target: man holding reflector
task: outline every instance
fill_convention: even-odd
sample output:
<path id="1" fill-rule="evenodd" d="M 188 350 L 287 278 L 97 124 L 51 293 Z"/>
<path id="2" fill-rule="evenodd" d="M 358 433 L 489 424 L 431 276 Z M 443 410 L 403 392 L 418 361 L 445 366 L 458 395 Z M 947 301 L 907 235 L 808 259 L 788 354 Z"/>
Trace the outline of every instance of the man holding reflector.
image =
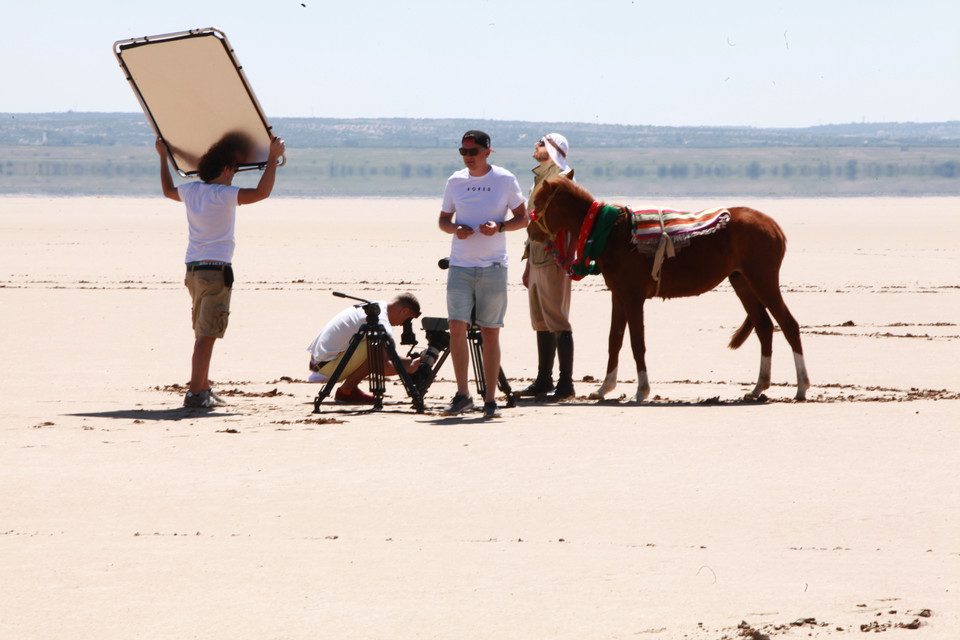
<path id="1" fill-rule="evenodd" d="M 192 298 L 192 316 L 195 338 L 189 387 L 184 400 L 184 407 L 209 408 L 224 403 L 212 390 L 208 375 L 215 340 L 224 336 L 228 320 L 233 280 L 232 259 L 235 247 L 234 229 L 237 206 L 256 203 L 269 197 L 274 186 L 278 159 L 285 151 L 284 141 L 277 136 L 272 139 L 263 173 L 256 188 L 242 188 L 231 185 L 240 164 L 248 161 L 254 150 L 252 141 L 245 134 L 229 133 L 213 144 L 200 160 L 198 170 L 199 180 L 175 186 L 168 163 L 169 151 L 166 143 L 158 137 L 155 146 L 161 159 L 160 176 L 163 196 L 185 204 L 189 231 L 185 283 Z"/>

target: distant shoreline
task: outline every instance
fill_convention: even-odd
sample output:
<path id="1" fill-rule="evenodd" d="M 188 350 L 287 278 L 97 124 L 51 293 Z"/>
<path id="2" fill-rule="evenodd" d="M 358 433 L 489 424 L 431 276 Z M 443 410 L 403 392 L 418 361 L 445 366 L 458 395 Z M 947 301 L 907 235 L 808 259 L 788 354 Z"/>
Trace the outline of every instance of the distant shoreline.
<path id="1" fill-rule="evenodd" d="M 431 197 L 441 192 L 445 179 L 463 164 L 453 148 L 466 127 L 483 127 L 493 136 L 494 162 L 516 174 L 524 191 L 530 187 L 534 139 L 546 130 L 561 130 L 571 142 L 570 160 L 578 181 L 600 197 L 606 194 L 642 193 L 653 197 L 744 197 L 949 196 L 960 194 L 960 122 L 833 125 L 796 130 L 701 127 L 661 127 L 457 120 L 278 118 L 271 125 L 287 140 L 288 162 L 281 170 L 278 197 Z M 0 114 L 0 194 L 152 196 L 157 190 L 157 157 L 153 148 L 154 134 L 143 114 Z"/>

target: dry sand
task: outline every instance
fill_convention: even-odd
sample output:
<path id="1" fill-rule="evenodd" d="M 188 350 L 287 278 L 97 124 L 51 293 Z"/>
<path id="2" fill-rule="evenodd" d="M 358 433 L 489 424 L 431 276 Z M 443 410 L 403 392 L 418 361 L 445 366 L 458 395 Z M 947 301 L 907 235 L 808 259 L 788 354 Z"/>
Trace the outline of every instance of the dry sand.
<path id="1" fill-rule="evenodd" d="M 419 295 L 427 315 L 444 315 L 444 273 L 435 266 L 450 242 L 436 227 L 439 199 L 271 200 L 239 211 L 235 301 L 227 338 L 216 345 L 211 376 L 230 405 L 208 413 L 180 408 L 192 341 L 181 263 L 186 231 L 180 204 L 156 199 L 0 198 L 0 382 L 0 639 L 230 638 L 402 638 L 511 639 L 817 637 L 886 630 L 884 637 L 957 639 L 960 627 L 960 198 L 709 201 L 619 199 L 627 205 L 687 208 L 748 203 L 775 216 L 791 241 L 781 276 L 787 302 L 801 324 L 812 386 L 806 403 L 793 403 L 795 376 L 787 344 L 776 335 L 772 386 L 764 403 L 740 403 L 760 367 L 756 339 L 733 353 L 725 345 L 745 315 L 728 285 L 698 298 L 647 303 L 648 362 L 653 399 L 643 406 L 586 399 L 604 370 L 609 297 L 598 277 L 574 284 L 577 399 L 560 405 L 521 404 L 494 421 L 439 416 L 454 387 L 449 363 L 428 395 L 426 414 L 413 413 L 402 388 L 391 383 L 383 412 L 348 412 L 328 402 L 319 416 L 311 412 L 318 386 L 306 383 L 306 344 L 344 301 L 329 295 L 333 289 L 376 300 L 406 289 Z M 517 389 L 535 374 L 535 341 L 520 280 L 522 235 L 510 235 L 513 271 L 502 366 Z M 617 394 L 633 394 L 637 374 L 625 347 Z"/>

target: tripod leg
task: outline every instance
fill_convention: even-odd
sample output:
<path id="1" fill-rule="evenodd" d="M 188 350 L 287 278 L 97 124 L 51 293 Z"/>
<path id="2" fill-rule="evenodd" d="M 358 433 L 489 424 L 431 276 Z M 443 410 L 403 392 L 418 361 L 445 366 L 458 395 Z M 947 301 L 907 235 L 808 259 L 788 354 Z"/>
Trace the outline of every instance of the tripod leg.
<path id="1" fill-rule="evenodd" d="M 498 380 L 498 389 L 505 394 L 507 399 L 506 404 L 507 407 L 511 408 L 516 405 L 515 398 L 508 380 L 501 366 L 499 371 Z"/>
<path id="2" fill-rule="evenodd" d="M 374 410 L 382 410 L 383 402 L 383 396 L 386 391 L 384 361 L 384 349 L 387 345 L 382 329 L 377 326 L 368 337 L 369 384 L 371 393 L 374 397 Z"/>
<path id="3" fill-rule="evenodd" d="M 319 413 L 321 404 L 329 395 L 333 388 L 339 380 L 340 376 L 356 350 L 360 342 L 365 338 L 366 333 L 362 327 L 352 338 L 333 373 L 316 397 L 314 401 L 314 413 Z"/>
<path id="4" fill-rule="evenodd" d="M 469 346 L 469 350 L 472 357 L 473 370 L 478 394 L 482 401 L 486 397 L 486 382 L 483 365 L 483 358 L 482 353 L 483 343 L 481 331 L 477 325 L 473 325 L 469 327 L 467 335 Z"/>
<path id="5" fill-rule="evenodd" d="M 396 372 L 413 402 L 414 407 L 417 413 L 423 413 L 425 409 L 423 398 L 419 390 L 406 370 L 396 350 L 392 339 L 388 338 L 384 341 L 384 345 Z"/>

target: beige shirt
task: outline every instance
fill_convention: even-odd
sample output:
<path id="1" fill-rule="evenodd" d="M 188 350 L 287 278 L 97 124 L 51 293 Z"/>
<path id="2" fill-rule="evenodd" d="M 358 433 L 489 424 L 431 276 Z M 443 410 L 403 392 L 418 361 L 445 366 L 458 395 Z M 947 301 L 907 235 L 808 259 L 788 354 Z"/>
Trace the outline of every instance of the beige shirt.
<path id="1" fill-rule="evenodd" d="M 533 211 L 534 198 L 541 184 L 547 179 L 573 172 L 572 170 L 562 171 L 558 165 L 551 161 L 533 168 L 534 182 L 530 190 L 527 205 L 527 212 Z M 534 241 L 530 236 L 531 224 L 528 228 L 528 237 L 525 249 L 524 256 L 532 267 L 541 267 L 555 264 L 553 253 L 545 248 L 545 243 Z"/>

